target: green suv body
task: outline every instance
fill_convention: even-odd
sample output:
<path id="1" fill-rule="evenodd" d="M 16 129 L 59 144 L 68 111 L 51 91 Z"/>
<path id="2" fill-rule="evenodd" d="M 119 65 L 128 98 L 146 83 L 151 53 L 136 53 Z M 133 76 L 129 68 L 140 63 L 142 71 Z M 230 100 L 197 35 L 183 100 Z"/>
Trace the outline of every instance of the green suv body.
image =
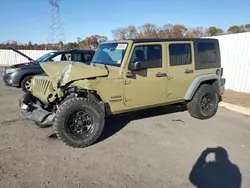
<path id="1" fill-rule="evenodd" d="M 216 114 L 219 102 L 224 91 L 225 79 L 222 78 L 223 70 L 221 63 L 219 43 L 217 39 L 199 38 L 180 38 L 176 39 L 138 39 L 111 41 L 100 44 L 94 56 L 90 65 L 86 65 L 76 62 L 62 62 L 54 63 L 46 62 L 41 65 L 47 75 L 41 76 L 34 76 L 31 85 L 31 92 L 24 95 L 19 101 L 25 115 L 36 122 L 41 127 L 53 124 L 57 136 L 66 144 L 73 147 L 85 147 L 92 144 L 98 140 L 104 128 L 105 120 L 106 116 L 155 107 L 173 104 L 182 104 L 186 106 L 191 116 L 200 119 L 207 119 L 212 117 Z"/>

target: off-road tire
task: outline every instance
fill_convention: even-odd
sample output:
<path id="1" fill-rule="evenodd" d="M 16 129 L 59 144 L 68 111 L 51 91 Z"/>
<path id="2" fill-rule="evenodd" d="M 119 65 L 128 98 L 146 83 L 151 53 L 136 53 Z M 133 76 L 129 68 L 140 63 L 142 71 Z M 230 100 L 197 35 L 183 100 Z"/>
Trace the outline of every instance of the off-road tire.
<path id="1" fill-rule="evenodd" d="M 208 119 L 212 117 L 217 113 L 219 100 L 219 96 L 218 94 L 212 85 L 208 84 L 202 84 L 198 89 L 190 102 L 187 103 L 187 108 L 189 112 L 190 115 L 195 118 L 203 120 Z M 214 105 L 210 113 L 206 114 L 203 111 L 202 113 L 201 102 L 202 98 L 205 94 L 209 94 L 212 96 L 213 104 Z"/>
<path id="2" fill-rule="evenodd" d="M 58 108 L 65 102 L 70 99 L 75 98 L 75 96 L 71 95 L 66 96 L 58 105 Z"/>
<path id="3" fill-rule="evenodd" d="M 104 113 L 97 104 L 93 100 L 86 98 L 80 98 L 76 97 L 78 98 L 74 98 L 66 100 L 58 109 L 55 117 L 53 126 L 56 134 L 59 139 L 65 144 L 68 146 L 75 148 L 81 148 L 89 146 L 93 144 L 98 140 L 102 133 L 104 128 L 105 122 L 105 118 Z M 74 134 L 70 133 L 67 123 L 66 123 L 71 114 L 78 111 L 82 110 L 86 112 L 92 116 L 93 124 L 93 129 L 91 133 L 86 137 L 88 138 L 77 138 Z"/>
<path id="4" fill-rule="evenodd" d="M 26 88 L 25 86 L 26 82 L 32 78 L 33 76 L 34 75 L 30 75 L 26 76 L 26 77 L 22 79 L 20 86 L 21 86 L 22 91 L 26 93 L 29 92 Z"/>

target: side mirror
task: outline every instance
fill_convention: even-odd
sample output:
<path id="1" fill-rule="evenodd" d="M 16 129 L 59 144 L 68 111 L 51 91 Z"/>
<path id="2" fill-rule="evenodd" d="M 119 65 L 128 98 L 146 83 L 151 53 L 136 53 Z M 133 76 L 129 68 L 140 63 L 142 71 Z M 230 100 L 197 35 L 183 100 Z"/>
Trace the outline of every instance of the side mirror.
<path id="1" fill-rule="evenodd" d="M 131 63 L 129 67 L 129 70 L 134 71 L 139 71 L 147 68 L 142 66 L 142 62 L 138 61 L 137 62 Z"/>

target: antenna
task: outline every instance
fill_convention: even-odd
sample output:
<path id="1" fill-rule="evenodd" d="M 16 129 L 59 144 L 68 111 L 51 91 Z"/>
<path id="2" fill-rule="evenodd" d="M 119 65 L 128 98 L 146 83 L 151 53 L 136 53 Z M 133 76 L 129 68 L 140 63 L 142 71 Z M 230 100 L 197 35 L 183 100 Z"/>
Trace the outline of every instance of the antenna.
<path id="1" fill-rule="evenodd" d="M 51 14 L 49 26 L 49 38 L 47 39 L 48 43 L 50 43 L 54 46 L 55 44 L 58 48 L 58 44 L 60 41 L 65 42 L 65 37 L 63 28 L 61 20 L 59 3 L 59 0 L 47 0 L 49 1 L 50 9 L 50 14 Z"/>

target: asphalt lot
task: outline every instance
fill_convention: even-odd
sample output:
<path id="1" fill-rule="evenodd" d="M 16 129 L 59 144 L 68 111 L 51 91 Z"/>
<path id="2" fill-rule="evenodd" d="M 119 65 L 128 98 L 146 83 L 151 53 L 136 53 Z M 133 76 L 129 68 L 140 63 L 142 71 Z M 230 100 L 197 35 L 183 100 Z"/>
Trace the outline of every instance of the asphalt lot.
<path id="1" fill-rule="evenodd" d="M 31 122 L 22 117 L 18 108 L 18 99 L 21 93 L 20 89 L 4 87 L 1 80 L 0 88 L 0 187 L 14 188 L 18 187 L 68 187 L 90 187 L 101 188 L 112 187 L 116 188 L 133 187 L 146 188 L 150 187 L 154 188 L 163 187 L 184 188 L 199 187 L 205 187 L 206 179 L 210 179 L 214 184 L 213 188 L 221 187 L 233 188 L 240 187 L 250 187 L 250 117 L 235 113 L 221 108 L 215 117 L 206 121 L 202 121 L 191 118 L 187 112 L 176 112 L 177 108 L 164 108 L 125 115 L 111 119 L 107 123 L 105 131 L 101 141 L 90 147 L 81 149 L 72 149 L 63 144 L 54 136 L 52 128 L 41 129 Z M 201 158 L 201 154 L 208 147 L 214 148 L 223 147 L 214 151 L 216 151 L 216 163 L 204 165 L 215 158 L 213 154 Z M 228 154 L 228 159 L 225 150 Z"/>

